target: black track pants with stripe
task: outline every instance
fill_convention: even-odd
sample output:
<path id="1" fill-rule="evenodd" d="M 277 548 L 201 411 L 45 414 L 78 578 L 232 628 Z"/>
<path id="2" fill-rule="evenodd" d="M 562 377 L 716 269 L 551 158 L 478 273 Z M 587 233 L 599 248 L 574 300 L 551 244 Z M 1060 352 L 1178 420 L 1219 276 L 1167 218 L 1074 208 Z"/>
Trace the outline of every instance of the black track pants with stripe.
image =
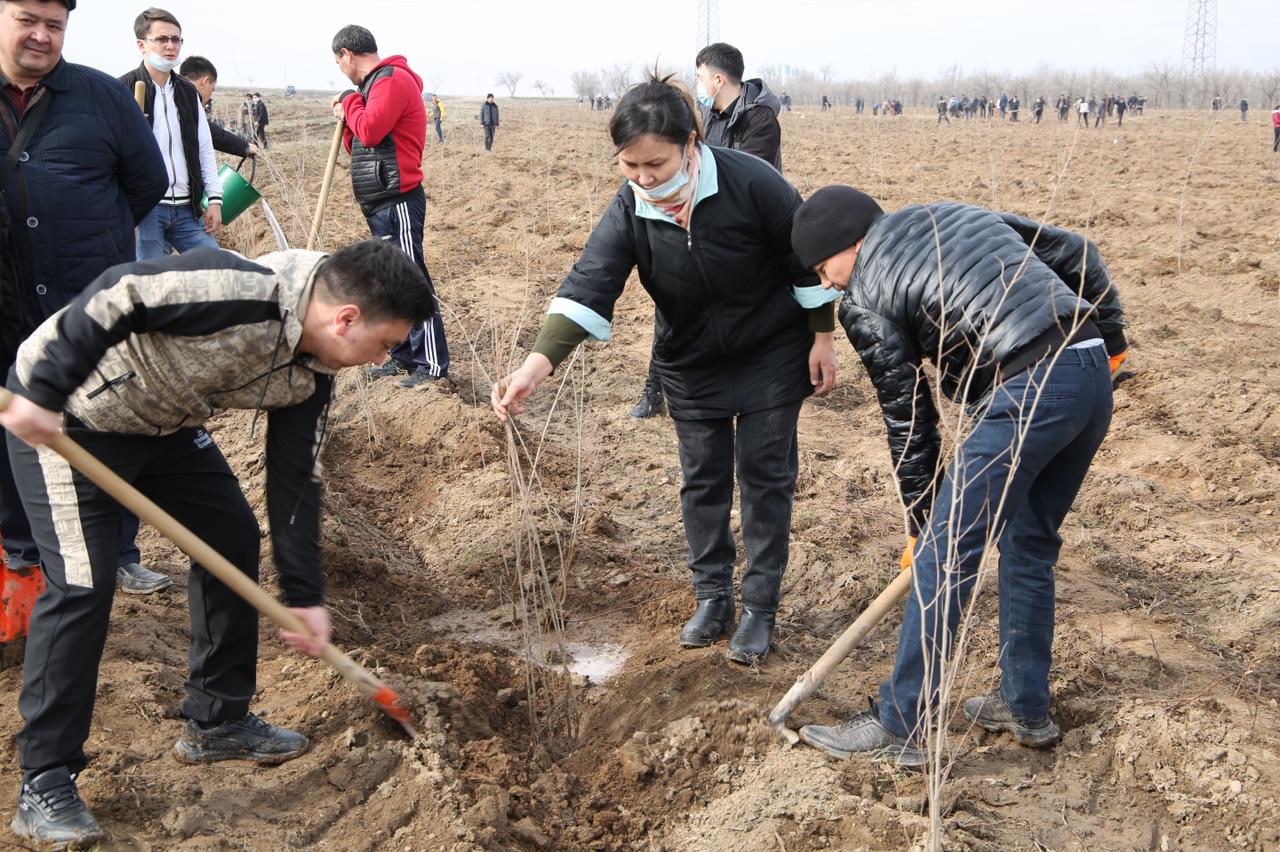
<path id="1" fill-rule="evenodd" d="M 382 209 L 366 217 L 372 236 L 394 242 L 413 259 L 430 281 L 423 254 L 424 222 L 426 202 L 423 188 L 419 186 L 394 205 Z M 449 351 L 437 301 L 437 311 L 428 321 L 412 329 L 408 338 L 390 351 L 390 356 L 410 370 L 422 369 L 437 377 L 447 375 L 449 364 Z"/>

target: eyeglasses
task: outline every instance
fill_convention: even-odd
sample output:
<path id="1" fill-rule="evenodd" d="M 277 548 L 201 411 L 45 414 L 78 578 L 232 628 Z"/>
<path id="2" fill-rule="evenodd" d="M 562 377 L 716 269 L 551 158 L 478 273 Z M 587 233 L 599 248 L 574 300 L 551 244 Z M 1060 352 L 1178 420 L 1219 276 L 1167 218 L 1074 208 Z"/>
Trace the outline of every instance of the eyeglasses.
<path id="1" fill-rule="evenodd" d="M 163 46 L 168 45 L 181 46 L 184 42 L 184 38 L 180 36 L 158 36 L 156 37 L 148 37 L 146 40 Z"/>

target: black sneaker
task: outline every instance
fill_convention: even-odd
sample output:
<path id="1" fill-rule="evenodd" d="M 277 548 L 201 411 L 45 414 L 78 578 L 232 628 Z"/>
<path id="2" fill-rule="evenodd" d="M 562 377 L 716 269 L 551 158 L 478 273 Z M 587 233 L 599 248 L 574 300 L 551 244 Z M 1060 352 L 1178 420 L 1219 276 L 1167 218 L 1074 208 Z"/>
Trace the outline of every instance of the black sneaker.
<path id="1" fill-rule="evenodd" d="M 1012 712 L 997 689 L 986 695 L 966 699 L 963 705 L 963 713 L 966 718 L 988 731 L 1009 731 L 1020 745 L 1035 748 L 1045 748 L 1055 745 L 1061 738 L 1060 730 L 1048 715 L 1038 719 L 1016 717 Z"/>
<path id="2" fill-rule="evenodd" d="M 404 388 L 412 388 L 435 381 L 447 381 L 447 375 L 435 375 L 425 368 L 416 368 L 404 378 L 397 383 Z"/>
<path id="3" fill-rule="evenodd" d="M 371 380 L 406 374 L 410 371 L 406 366 L 392 357 L 388 357 L 382 365 L 366 367 L 363 372 L 365 377 Z"/>
<path id="4" fill-rule="evenodd" d="M 163 573 L 152 571 L 137 563 L 127 563 L 117 567 L 117 585 L 124 593 L 140 595 L 150 594 L 168 587 L 172 585 L 172 579 Z"/>
<path id="5" fill-rule="evenodd" d="M 16 812 L 11 823 L 11 829 L 17 835 L 40 844 L 49 844 L 58 849 L 75 848 L 87 848 L 105 839 L 106 833 L 100 829 L 94 817 L 78 794 L 74 774 L 63 766 L 44 771 L 21 785 Z"/>
<path id="6" fill-rule="evenodd" d="M 250 713 L 242 719 L 223 722 L 211 728 L 203 729 L 194 720 L 187 720 L 186 735 L 175 744 L 174 753 L 178 760 L 185 763 L 202 764 L 234 759 L 250 760 L 264 766 L 277 765 L 302 755 L 309 747 L 308 739 L 297 732 L 273 726 Z"/>

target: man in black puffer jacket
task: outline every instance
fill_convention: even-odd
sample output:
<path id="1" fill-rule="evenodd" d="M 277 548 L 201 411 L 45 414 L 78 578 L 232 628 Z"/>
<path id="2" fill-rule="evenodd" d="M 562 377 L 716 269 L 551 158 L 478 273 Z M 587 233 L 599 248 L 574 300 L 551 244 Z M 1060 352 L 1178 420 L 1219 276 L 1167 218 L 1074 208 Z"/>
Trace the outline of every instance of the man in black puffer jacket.
<path id="1" fill-rule="evenodd" d="M 929 726 L 936 726 L 940 678 L 989 542 L 1000 542 L 1000 688 L 964 703 L 965 716 L 985 729 L 1010 731 L 1023 746 L 1049 747 L 1061 737 L 1051 718 L 1048 680 L 1054 623 L 1054 568 L 1062 541 L 1057 532 L 1111 423 L 1111 375 L 1127 353 L 1121 303 L 1095 244 L 1082 236 L 1008 214 L 957 203 L 912 205 L 887 215 L 870 197 L 849 187 L 831 186 L 816 192 L 795 215 L 792 243 L 803 264 L 817 270 L 825 286 L 844 290 L 840 319 L 870 375 L 882 409 L 914 548 L 914 588 L 908 599 L 894 672 L 880 687 L 880 704 L 835 727 L 809 726 L 800 731 L 803 740 L 839 757 L 868 751 L 903 765 L 923 765 Z M 923 360 L 933 361 L 942 393 L 967 407 L 960 438 L 940 480 L 938 414 L 929 391 Z"/>

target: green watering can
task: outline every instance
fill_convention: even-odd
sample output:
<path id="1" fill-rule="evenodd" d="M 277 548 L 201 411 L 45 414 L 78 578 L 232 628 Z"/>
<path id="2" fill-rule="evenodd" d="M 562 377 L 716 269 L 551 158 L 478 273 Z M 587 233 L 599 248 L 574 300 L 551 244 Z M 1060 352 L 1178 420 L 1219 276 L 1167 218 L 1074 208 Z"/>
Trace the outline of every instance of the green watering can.
<path id="1" fill-rule="evenodd" d="M 246 181 L 239 171 L 247 157 L 241 160 L 233 170 L 228 164 L 223 164 L 218 171 L 222 192 L 222 222 L 227 225 L 261 198 L 260 192 L 251 185 L 256 173 L 256 156 L 252 161 L 250 178 Z M 202 203 L 204 207 L 208 208 L 208 198 L 207 193 Z"/>

